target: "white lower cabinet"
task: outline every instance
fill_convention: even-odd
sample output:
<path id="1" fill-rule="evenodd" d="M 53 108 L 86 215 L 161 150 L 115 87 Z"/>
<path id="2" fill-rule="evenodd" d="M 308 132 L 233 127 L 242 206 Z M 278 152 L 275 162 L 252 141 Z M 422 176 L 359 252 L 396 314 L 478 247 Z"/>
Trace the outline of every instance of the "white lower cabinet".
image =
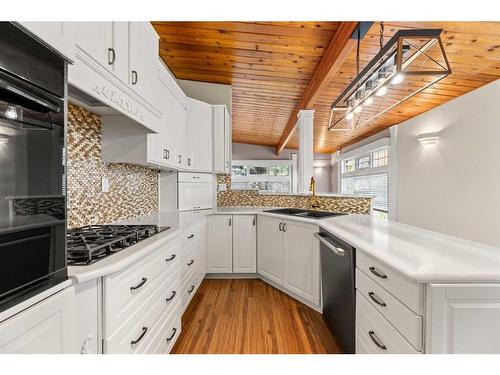
<path id="1" fill-rule="evenodd" d="M 299 222 L 285 221 L 283 226 L 284 236 L 284 273 L 283 286 L 300 296 L 317 305 L 320 305 L 320 280 L 321 276 L 320 271 L 319 246 L 318 242 L 314 235 L 318 230 L 316 226 Z"/>
<path id="2" fill-rule="evenodd" d="M 258 260 L 258 273 L 279 284 L 282 284 L 283 276 L 284 255 L 283 254 L 283 236 L 284 234 L 281 229 L 283 224 L 283 219 L 279 218 L 264 216 L 258 216 L 258 244 L 257 248 Z"/>
<path id="3" fill-rule="evenodd" d="M 371 305 L 361 293 L 357 292 L 356 297 L 356 354 L 421 354 Z"/>
<path id="4" fill-rule="evenodd" d="M 74 287 L 69 287 L 43 300 L 12 317 L 0 323 L 0 353 L 17 354 L 52 354 L 77 353 L 75 300 Z"/>
<path id="5" fill-rule="evenodd" d="M 255 215 L 212 215 L 207 217 L 207 273 L 256 273 L 256 219 Z"/>
<path id="6" fill-rule="evenodd" d="M 453 354 L 500 354 L 500 284 L 449 284 L 445 285 L 431 284 L 427 286 L 427 302 L 426 353 Z"/>
<path id="7" fill-rule="evenodd" d="M 256 273 L 256 217 L 253 215 L 233 215 L 233 229 L 232 233 L 233 237 L 233 273 Z"/>
<path id="8" fill-rule="evenodd" d="M 316 225 L 271 217 L 261 215 L 258 220 L 258 273 L 312 304 L 317 307 L 321 306 L 320 295 L 320 280 L 319 245 L 313 234 L 319 230 Z"/>
<path id="9" fill-rule="evenodd" d="M 232 222 L 233 218 L 232 215 L 212 215 L 207 217 L 207 273 L 233 273 L 233 249 Z"/>

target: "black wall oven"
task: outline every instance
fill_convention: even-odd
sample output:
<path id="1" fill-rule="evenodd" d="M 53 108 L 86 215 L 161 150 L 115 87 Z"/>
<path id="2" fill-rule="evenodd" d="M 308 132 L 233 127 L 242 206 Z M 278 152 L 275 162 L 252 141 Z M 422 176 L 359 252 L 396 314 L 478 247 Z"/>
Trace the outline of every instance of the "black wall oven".
<path id="1" fill-rule="evenodd" d="M 31 296 L 67 279 L 65 245 L 66 230 L 65 167 L 65 103 L 67 62 L 59 55 L 46 47 L 12 23 L 0 22 L 0 312 Z"/>

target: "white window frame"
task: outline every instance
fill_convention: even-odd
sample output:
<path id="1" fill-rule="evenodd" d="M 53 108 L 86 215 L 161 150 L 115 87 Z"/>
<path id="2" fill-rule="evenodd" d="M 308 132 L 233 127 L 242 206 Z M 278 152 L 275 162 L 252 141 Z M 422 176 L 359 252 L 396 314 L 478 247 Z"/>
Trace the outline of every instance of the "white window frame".
<path id="1" fill-rule="evenodd" d="M 246 182 L 250 181 L 261 182 L 266 181 L 285 182 L 289 182 L 290 190 L 290 194 L 293 190 L 293 175 L 295 172 L 293 169 L 293 160 L 232 160 L 232 165 L 241 165 L 263 167 L 267 167 L 268 173 L 264 175 L 233 176 L 232 175 L 232 168 L 231 171 L 231 175 L 232 181 L 239 182 Z M 278 165 L 289 165 L 289 172 L 290 172 L 288 176 L 271 176 L 269 173 L 269 167 Z"/>

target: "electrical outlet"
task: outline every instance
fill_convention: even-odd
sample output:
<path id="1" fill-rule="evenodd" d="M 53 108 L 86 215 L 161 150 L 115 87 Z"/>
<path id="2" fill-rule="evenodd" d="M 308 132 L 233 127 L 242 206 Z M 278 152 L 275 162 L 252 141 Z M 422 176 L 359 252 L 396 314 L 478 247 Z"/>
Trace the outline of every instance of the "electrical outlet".
<path id="1" fill-rule="evenodd" d="M 103 177 L 101 181 L 102 192 L 104 193 L 109 192 L 109 179 L 107 177 Z"/>
<path id="2" fill-rule="evenodd" d="M 227 189 L 227 185 L 224 183 L 218 185 L 218 190 L 221 191 L 226 191 Z"/>

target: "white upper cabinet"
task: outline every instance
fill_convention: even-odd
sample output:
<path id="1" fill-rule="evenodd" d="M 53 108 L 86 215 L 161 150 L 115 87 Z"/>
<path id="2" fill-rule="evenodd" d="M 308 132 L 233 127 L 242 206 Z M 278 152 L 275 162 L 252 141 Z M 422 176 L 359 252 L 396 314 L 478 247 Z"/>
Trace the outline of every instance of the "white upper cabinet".
<path id="1" fill-rule="evenodd" d="M 148 22 L 129 22 L 129 66 L 128 83 L 134 91 L 135 91 L 145 100 L 155 106 L 159 105 L 157 95 L 158 85 L 157 64 L 159 52 L 159 38 L 151 24 Z"/>
<path id="2" fill-rule="evenodd" d="M 209 172 L 213 170 L 212 149 L 212 105 L 191 98 L 187 98 L 187 143 L 188 147 L 187 154 L 187 167 L 192 170 Z"/>
<path id="3" fill-rule="evenodd" d="M 112 62 L 112 54 L 110 51 L 113 47 L 113 22 L 67 22 L 68 35 L 73 39 L 75 47 L 80 51 L 84 53 L 101 65 L 106 68 L 111 67 L 110 63 Z"/>
<path id="4" fill-rule="evenodd" d="M 213 105 L 213 145 L 214 149 L 213 164 L 214 171 L 218 173 L 230 173 L 231 169 L 232 142 L 231 120 L 226 105 Z"/>
<path id="5" fill-rule="evenodd" d="M 74 60 L 74 46 L 71 40 L 68 36 L 68 23 L 64 22 L 38 22 L 34 21 L 28 22 L 18 22 L 23 27 L 51 47 L 59 52 L 70 60 Z"/>

